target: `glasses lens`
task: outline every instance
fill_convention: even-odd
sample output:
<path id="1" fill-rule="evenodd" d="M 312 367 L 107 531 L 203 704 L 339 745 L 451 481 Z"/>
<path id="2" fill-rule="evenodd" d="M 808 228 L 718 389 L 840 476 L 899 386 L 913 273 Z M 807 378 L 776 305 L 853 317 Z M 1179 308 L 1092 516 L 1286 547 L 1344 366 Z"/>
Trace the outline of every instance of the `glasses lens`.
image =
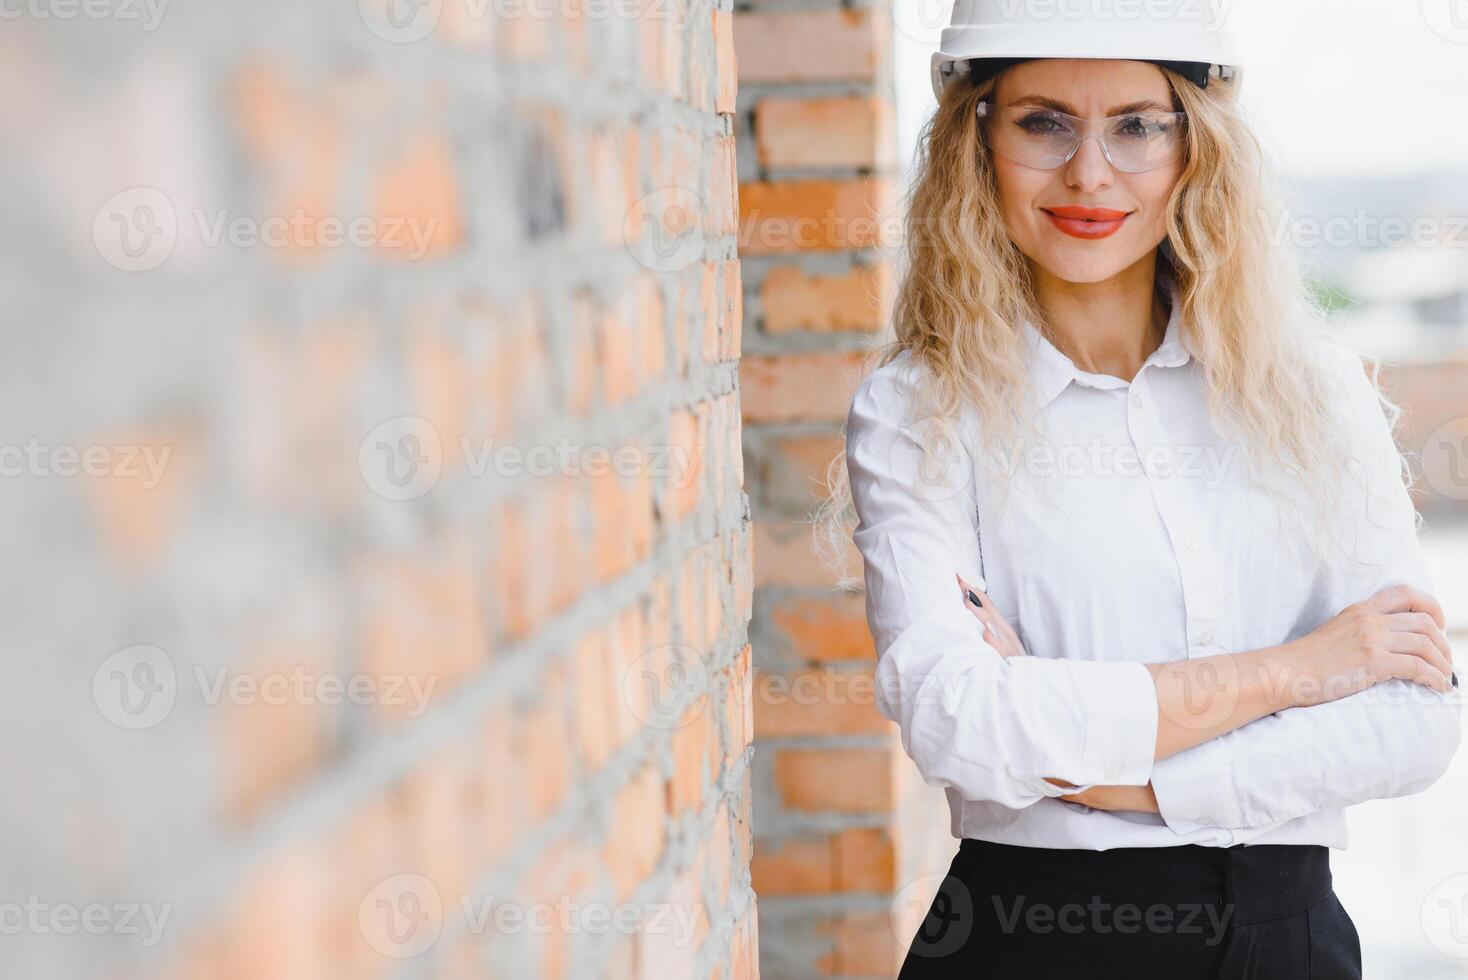
<path id="1" fill-rule="evenodd" d="M 1065 163 L 1085 134 L 1079 131 L 1084 121 L 1057 111 L 1032 107 L 1009 107 L 987 116 L 983 128 L 984 138 L 993 151 L 1024 166 L 1045 170 L 1056 169 Z M 1139 173 L 1168 165 L 1181 157 L 1186 116 L 1180 113 L 1135 113 L 1106 120 L 1104 140 L 1112 164 L 1122 172 Z"/>
<path id="2" fill-rule="evenodd" d="M 1030 107 L 1010 107 L 1002 110 L 988 120 L 985 133 L 989 146 L 997 153 L 1025 166 L 1045 170 L 1057 168 L 1067 160 L 1078 139 L 1075 118 L 1049 110 Z"/>
<path id="3" fill-rule="evenodd" d="M 1177 113 L 1139 113 L 1120 117 L 1109 121 L 1105 137 L 1107 149 L 1113 164 L 1125 172 L 1135 173 L 1148 171 L 1170 164 L 1178 159 L 1182 149 L 1185 117 Z"/>

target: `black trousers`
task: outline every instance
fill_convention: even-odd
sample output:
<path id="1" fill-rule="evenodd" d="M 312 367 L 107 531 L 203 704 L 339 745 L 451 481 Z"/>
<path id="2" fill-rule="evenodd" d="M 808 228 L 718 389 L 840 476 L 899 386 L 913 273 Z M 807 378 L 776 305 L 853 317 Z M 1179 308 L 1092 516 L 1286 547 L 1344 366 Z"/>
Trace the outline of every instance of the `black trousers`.
<path id="1" fill-rule="evenodd" d="M 1099 851 L 1029 848 L 964 839 L 904 961 L 898 980 L 937 978 L 1168 978 L 1172 980 L 1336 980 L 1361 977 L 1360 945 L 1355 927 L 1333 891 L 1326 846 L 1260 845 L 1222 848 L 1193 845 Z"/>

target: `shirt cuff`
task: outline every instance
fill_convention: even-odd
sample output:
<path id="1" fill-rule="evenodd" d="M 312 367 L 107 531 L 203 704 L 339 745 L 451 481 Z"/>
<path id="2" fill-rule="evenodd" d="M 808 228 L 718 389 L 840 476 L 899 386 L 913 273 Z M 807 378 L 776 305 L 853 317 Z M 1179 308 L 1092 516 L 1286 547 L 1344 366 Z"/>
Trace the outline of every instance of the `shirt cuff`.
<path id="1" fill-rule="evenodd" d="M 1218 738 L 1154 763 L 1151 779 L 1160 814 L 1168 827 L 1180 834 L 1189 834 L 1201 830 L 1215 831 L 1219 828 L 1237 828 L 1243 825 L 1229 751 Z"/>
<path id="2" fill-rule="evenodd" d="M 1082 755 L 1085 771 L 1100 774 L 1096 782 L 1105 785 L 1144 785 L 1149 781 L 1155 756 L 1158 719 L 1155 680 L 1143 663 L 1073 661 L 1075 694 L 1082 704 L 1086 725 Z"/>

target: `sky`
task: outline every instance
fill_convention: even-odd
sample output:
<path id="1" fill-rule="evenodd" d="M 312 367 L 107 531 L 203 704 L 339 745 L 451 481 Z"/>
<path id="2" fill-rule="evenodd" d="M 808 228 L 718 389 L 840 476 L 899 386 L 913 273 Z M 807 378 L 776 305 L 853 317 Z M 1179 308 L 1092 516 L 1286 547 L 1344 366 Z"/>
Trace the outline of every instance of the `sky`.
<path id="1" fill-rule="evenodd" d="M 1436 168 L 1468 172 L 1468 0 L 1198 0 L 1216 5 L 1238 37 L 1247 70 L 1242 99 L 1259 135 L 1294 178 L 1329 175 L 1376 176 L 1408 175 Z M 928 64 L 951 8 L 951 0 L 895 0 L 899 137 L 909 157 L 918 129 L 933 111 Z"/>

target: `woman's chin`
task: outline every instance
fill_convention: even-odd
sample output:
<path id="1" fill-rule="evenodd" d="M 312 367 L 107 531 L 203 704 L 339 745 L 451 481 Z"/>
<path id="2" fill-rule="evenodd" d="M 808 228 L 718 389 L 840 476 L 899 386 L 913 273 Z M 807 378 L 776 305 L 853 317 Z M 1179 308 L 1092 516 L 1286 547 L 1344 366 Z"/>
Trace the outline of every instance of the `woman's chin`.
<path id="1" fill-rule="evenodd" d="M 1094 284 L 1114 278 L 1133 264 L 1117 256 L 1093 256 L 1077 257 L 1072 255 L 1050 257 L 1038 263 L 1050 276 L 1059 281 L 1080 284 Z"/>

